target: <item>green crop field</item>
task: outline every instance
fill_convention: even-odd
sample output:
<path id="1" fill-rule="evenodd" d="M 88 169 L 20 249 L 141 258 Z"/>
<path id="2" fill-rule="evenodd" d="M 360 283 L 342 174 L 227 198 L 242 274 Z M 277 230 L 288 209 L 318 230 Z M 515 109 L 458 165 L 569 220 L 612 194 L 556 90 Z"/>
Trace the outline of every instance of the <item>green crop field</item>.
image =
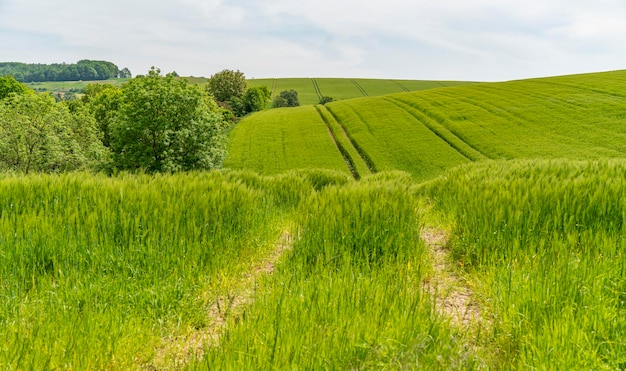
<path id="1" fill-rule="evenodd" d="M 279 78 L 275 79 L 247 79 L 248 86 L 267 86 L 274 96 L 285 90 L 296 90 L 298 93 L 299 100 L 302 105 L 317 104 L 322 96 L 328 96 L 338 100 L 349 99 L 370 96 L 377 96 L 394 93 L 424 90 L 440 87 L 473 84 L 469 82 L 445 81 L 410 80 L 366 79 L 327 78 Z"/>
<path id="2" fill-rule="evenodd" d="M 482 84 L 444 86 L 374 97 L 389 88 L 387 84 L 348 79 L 332 84 L 317 78 L 313 92 L 354 89 L 368 94 L 327 104 L 265 110 L 246 117 L 233 128 L 224 170 L 170 174 L 0 174 L 0 350 L 0 369 L 158 369 L 275 370 L 292 369 L 391 370 L 624 370 L 626 364 L 626 71 Z"/>
<path id="3" fill-rule="evenodd" d="M 609 157 L 626 157 L 626 109 L 626 71 L 611 72 L 516 81 L 500 83 L 484 83 L 431 89 L 421 91 L 338 101 L 326 105 L 337 123 L 342 126 L 355 147 L 366 161 L 370 161 L 372 169 L 381 170 L 399 169 L 411 173 L 418 179 L 426 179 L 441 173 L 444 169 L 469 161 L 478 161 L 486 159 L 547 158 L 594 159 Z M 276 125 L 292 121 L 289 114 L 299 115 L 298 111 L 289 111 L 272 119 L 270 110 L 262 116 Z M 251 126 L 244 120 L 239 131 L 234 133 L 233 142 Z M 325 85 L 345 88 L 351 80 L 344 80 L 343 84 Z M 335 164 L 326 166 L 317 161 L 315 167 L 335 168 Z M 360 80 L 357 85 L 366 88 L 368 84 Z M 239 149 L 234 145 L 232 154 L 238 154 Z"/>
<path id="4" fill-rule="evenodd" d="M 229 155 L 224 165 L 228 168 L 244 168 L 268 174 L 276 174 L 292 169 L 321 167 L 343 171 L 349 174 L 349 170 L 331 137 L 326 126 L 313 106 L 293 107 L 262 111 L 247 118 L 238 124 L 232 132 L 229 147 Z"/>
<path id="5" fill-rule="evenodd" d="M 489 322 L 485 326 L 488 330 L 481 342 L 494 350 L 499 369 L 623 369 L 626 361 L 626 244 L 624 240 L 626 208 L 626 162 L 622 160 L 577 161 L 567 160 L 526 160 L 466 165 L 448 172 L 425 188 L 452 221 L 451 255 L 465 270 Z"/>

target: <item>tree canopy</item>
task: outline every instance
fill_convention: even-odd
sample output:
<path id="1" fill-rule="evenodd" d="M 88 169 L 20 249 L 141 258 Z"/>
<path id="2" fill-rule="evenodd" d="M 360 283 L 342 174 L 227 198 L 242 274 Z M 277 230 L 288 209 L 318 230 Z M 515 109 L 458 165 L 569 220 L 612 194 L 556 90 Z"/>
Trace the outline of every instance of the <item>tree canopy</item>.
<path id="1" fill-rule="evenodd" d="M 9 94 L 13 93 L 20 94 L 32 93 L 33 91 L 23 84 L 17 81 L 14 77 L 10 76 L 0 77 L 0 100 L 5 98 L 9 96 Z"/>
<path id="2" fill-rule="evenodd" d="M 244 73 L 238 70 L 236 71 L 226 69 L 211 76 L 208 82 L 208 90 L 218 101 L 223 102 L 231 101 L 234 98 L 241 98 L 245 92 L 247 86 Z"/>
<path id="3" fill-rule="evenodd" d="M 106 151 L 96 134 L 95 121 L 87 111 L 77 106 L 72 112 L 66 104 L 58 104 L 50 94 L 14 94 L 0 101 L 0 169 L 28 173 L 32 171 L 43 172 L 58 172 L 81 169 L 93 166 L 96 162 L 104 160 L 106 156 Z"/>
<path id="4" fill-rule="evenodd" d="M 120 169 L 132 170 L 141 169 L 149 172 L 168 171 L 185 171 L 195 169 L 211 169 L 220 167 L 225 156 L 225 139 L 221 134 L 224 123 L 215 103 L 201 88 L 176 78 L 171 74 L 162 77 L 160 70 L 152 68 L 148 75 L 136 77 L 123 86 L 122 91 L 121 103 L 118 113 L 111 126 L 110 143 L 113 154 L 114 166 Z"/>
<path id="5" fill-rule="evenodd" d="M 274 108 L 283 107 L 294 107 L 300 105 L 297 91 L 293 90 L 287 90 L 280 92 L 280 94 L 274 98 L 273 105 Z"/>
<path id="6" fill-rule="evenodd" d="M 8 62 L 0 63 L 0 76 L 12 76 L 17 80 L 21 82 L 67 81 L 77 81 L 81 80 L 85 81 L 100 80 L 122 77 L 130 78 L 132 73 L 126 68 L 120 70 L 116 65 L 111 62 L 105 61 L 82 60 L 74 64 L 28 64 L 16 62 Z"/>

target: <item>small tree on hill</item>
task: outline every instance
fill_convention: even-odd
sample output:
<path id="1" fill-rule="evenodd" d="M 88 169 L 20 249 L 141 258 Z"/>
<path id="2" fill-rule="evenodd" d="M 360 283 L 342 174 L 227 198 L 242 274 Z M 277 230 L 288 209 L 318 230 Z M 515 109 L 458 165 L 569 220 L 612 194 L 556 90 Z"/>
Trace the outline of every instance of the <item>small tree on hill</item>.
<path id="1" fill-rule="evenodd" d="M 299 106 L 300 104 L 298 99 L 298 95 L 297 91 L 293 90 L 282 91 L 273 101 L 273 108 L 284 107 L 292 107 Z"/>
<path id="2" fill-rule="evenodd" d="M 238 70 L 236 71 L 226 69 L 211 76 L 208 82 L 207 89 L 218 101 L 223 102 L 231 101 L 234 98 L 242 98 L 246 90 L 247 86 L 244 73 L 243 73 Z"/>
<path id="3" fill-rule="evenodd" d="M 323 104 L 329 103 L 334 101 L 334 98 L 333 98 L 329 96 L 322 96 L 319 101 L 319 104 L 325 105 Z"/>

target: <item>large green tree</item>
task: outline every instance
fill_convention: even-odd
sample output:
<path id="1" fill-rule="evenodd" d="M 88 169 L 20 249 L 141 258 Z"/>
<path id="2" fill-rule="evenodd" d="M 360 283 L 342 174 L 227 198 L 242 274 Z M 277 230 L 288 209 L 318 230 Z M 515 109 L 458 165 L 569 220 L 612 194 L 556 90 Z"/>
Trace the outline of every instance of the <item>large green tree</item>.
<path id="1" fill-rule="evenodd" d="M 27 94 L 19 95 L 13 94 L 3 100 L 0 104 L 0 169 L 26 173 L 33 172 L 60 172 L 87 168 L 95 162 L 104 158 L 106 151 L 96 136 L 95 120 L 83 109 L 72 112 L 67 105 L 56 103 L 53 97 L 47 94 Z"/>
<path id="2" fill-rule="evenodd" d="M 232 98 L 230 102 L 232 109 L 237 116 L 243 116 L 250 113 L 263 110 L 265 108 L 271 97 L 271 93 L 267 86 L 261 86 L 257 87 L 249 87 L 241 98 Z"/>
<path id="3" fill-rule="evenodd" d="M 244 73 L 238 70 L 236 71 L 226 69 L 211 76 L 207 86 L 208 90 L 215 98 L 217 100 L 221 102 L 226 102 L 230 101 L 234 98 L 242 98 L 246 90 L 247 86 Z"/>
<path id="4" fill-rule="evenodd" d="M 211 169 L 220 167 L 225 156 L 225 139 L 221 133 L 224 123 L 222 115 L 218 113 L 217 104 L 199 87 L 188 83 L 171 75 L 162 76 L 159 69 L 152 68 L 147 76 L 137 76 L 122 87 L 122 103 L 111 129 L 111 146 L 114 164 L 118 169 L 137 170 L 141 169 L 148 172 L 169 171 L 185 171 L 195 169 Z"/>

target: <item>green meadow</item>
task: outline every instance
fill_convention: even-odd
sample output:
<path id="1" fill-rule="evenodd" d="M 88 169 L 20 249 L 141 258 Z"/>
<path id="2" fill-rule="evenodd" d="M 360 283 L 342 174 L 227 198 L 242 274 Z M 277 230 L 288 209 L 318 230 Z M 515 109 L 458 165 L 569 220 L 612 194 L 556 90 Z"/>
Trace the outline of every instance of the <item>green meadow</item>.
<path id="1" fill-rule="evenodd" d="M 390 370 L 621 370 L 626 363 L 626 71 L 609 72 L 495 83 L 455 84 L 391 80 L 337 79 L 250 80 L 268 85 L 273 91 L 310 84 L 310 103 L 296 108 L 268 109 L 245 117 L 230 132 L 229 154 L 222 170 L 202 173 L 93 175 L 89 173 L 0 175 L 0 365 L 1 369 L 131 369 L 308 370 L 313 369 Z M 347 98 L 319 106 L 316 97 L 334 92 Z"/>

